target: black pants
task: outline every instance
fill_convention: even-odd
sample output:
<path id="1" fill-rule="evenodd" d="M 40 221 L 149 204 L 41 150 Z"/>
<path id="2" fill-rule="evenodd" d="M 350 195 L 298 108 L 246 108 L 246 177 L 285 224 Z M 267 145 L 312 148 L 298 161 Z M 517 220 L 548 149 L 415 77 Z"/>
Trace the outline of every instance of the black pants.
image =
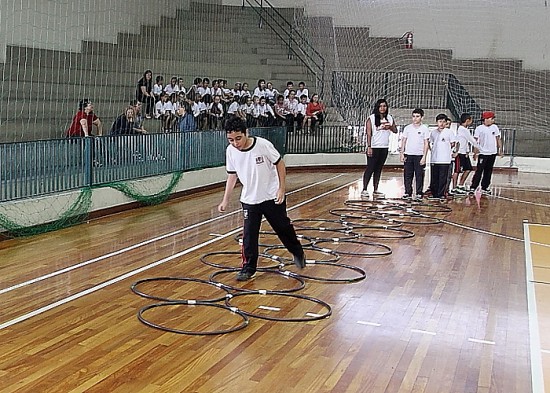
<path id="1" fill-rule="evenodd" d="M 433 197 L 438 198 L 444 197 L 446 193 L 447 181 L 450 165 L 446 163 L 444 164 L 431 164 L 431 173 L 430 188 Z"/>
<path id="2" fill-rule="evenodd" d="M 377 191 L 381 176 L 382 170 L 388 155 L 388 148 L 372 148 L 372 156 L 367 156 L 367 167 L 364 173 L 363 178 L 363 190 L 366 190 L 372 176 L 374 175 L 374 190 Z"/>
<path id="3" fill-rule="evenodd" d="M 412 195 L 412 187 L 413 177 L 415 178 L 416 192 L 416 196 L 422 196 L 423 194 L 424 173 L 425 169 L 425 165 L 421 165 L 420 162 L 423 156 L 415 155 L 406 155 L 404 165 L 404 178 L 405 194 Z"/>
<path id="4" fill-rule="evenodd" d="M 490 186 L 493 169 L 496 158 L 496 154 L 488 155 L 483 155 L 479 154 L 478 159 L 476 170 L 472 180 L 471 188 L 476 189 L 479 185 L 481 179 L 481 188 L 486 191 Z"/>
<path id="5" fill-rule="evenodd" d="M 259 250 L 258 252 L 259 234 L 262 218 L 264 216 L 288 251 L 295 256 L 301 257 L 304 253 L 302 246 L 297 237 L 294 228 L 287 215 L 286 208 L 286 200 L 280 204 L 276 204 L 273 199 L 259 204 L 251 205 L 242 203 L 244 220 L 242 253 L 243 261 L 243 269 L 250 272 L 256 272 Z"/>

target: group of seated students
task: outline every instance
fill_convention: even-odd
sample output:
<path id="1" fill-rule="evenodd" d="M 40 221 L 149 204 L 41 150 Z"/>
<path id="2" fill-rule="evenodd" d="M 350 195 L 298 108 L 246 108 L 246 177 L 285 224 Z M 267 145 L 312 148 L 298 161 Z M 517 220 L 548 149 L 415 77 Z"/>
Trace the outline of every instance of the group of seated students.
<path id="1" fill-rule="evenodd" d="M 227 80 L 217 79 L 210 82 L 210 78 L 196 78 L 190 88 L 186 89 L 182 78 L 172 77 L 166 86 L 162 75 L 156 76 L 154 86 L 152 82 L 152 74 L 149 69 L 139 81 L 136 95 L 137 101 L 143 102 L 145 109 L 145 117 L 159 119 L 162 132 L 181 132 L 199 130 L 222 130 L 224 120 L 230 116 L 238 116 L 245 120 L 248 127 L 286 126 L 289 132 L 305 130 L 308 132 L 323 124 L 325 113 L 325 109 L 317 94 L 310 95 L 304 82 L 300 82 L 296 91 L 293 82 L 288 82 L 287 87 L 283 94 L 279 93 L 270 82 L 260 79 L 254 91 L 250 91 L 248 83 L 236 82 L 233 89 L 227 88 Z M 111 133 L 117 133 L 115 129 Z"/>

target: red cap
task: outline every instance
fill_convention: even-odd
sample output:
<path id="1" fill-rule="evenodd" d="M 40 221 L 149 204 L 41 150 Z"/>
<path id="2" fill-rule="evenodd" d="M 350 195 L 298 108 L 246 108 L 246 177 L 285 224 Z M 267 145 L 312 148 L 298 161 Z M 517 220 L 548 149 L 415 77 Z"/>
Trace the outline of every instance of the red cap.
<path id="1" fill-rule="evenodd" d="M 494 118 L 495 117 L 495 113 L 490 111 L 486 111 L 482 113 L 482 120 Z"/>

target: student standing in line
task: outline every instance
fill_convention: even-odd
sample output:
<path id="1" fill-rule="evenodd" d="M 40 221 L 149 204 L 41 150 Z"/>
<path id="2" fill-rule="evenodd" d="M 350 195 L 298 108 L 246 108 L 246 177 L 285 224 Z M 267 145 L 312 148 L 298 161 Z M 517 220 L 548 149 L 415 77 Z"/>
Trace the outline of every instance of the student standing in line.
<path id="1" fill-rule="evenodd" d="M 492 195 L 492 192 L 489 188 L 491 181 L 492 174 L 497 154 L 501 156 L 503 155 L 501 135 L 499 128 L 495 123 L 495 116 L 494 112 L 487 111 L 482 113 L 482 124 L 476 127 L 474 133 L 474 137 L 479 144 L 479 153 L 476 171 L 472 180 L 470 191 L 473 192 L 481 184 L 482 194 L 487 195 Z"/>
<path id="2" fill-rule="evenodd" d="M 401 146 L 401 160 L 404 164 L 404 182 L 405 192 L 403 199 L 411 199 L 413 196 L 412 181 L 414 176 L 416 184 L 416 200 L 422 200 L 423 194 L 422 190 L 423 188 L 426 158 L 429 147 L 430 130 L 422 122 L 424 115 L 424 110 L 417 108 L 412 111 L 412 123 L 405 127 L 402 135 Z"/>
<path id="3" fill-rule="evenodd" d="M 363 190 L 361 194 L 362 197 L 369 197 L 367 187 L 374 174 L 373 184 L 374 186 L 373 198 L 384 198 L 384 194 L 378 191 L 379 184 L 383 167 L 387 158 L 389 146 L 389 138 L 391 133 L 397 133 L 397 126 L 393 118 L 389 113 L 389 107 L 386 99 L 379 99 L 375 104 L 373 112 L 366 121 L 366 128 L 367 148 L 366 152 L 367 158 L 367 166 L 363 176 Z"/>
<path id="4" fill-rule="evenodd" d="M 446 194 L 447 181 L 450 165 L 453 158 L 457 156 L 456 149 L 454 152 L 452 148 L 457 146 L 457 141 L 453 132 L 446 126 L 447 118 L 446 114 L 438 114 L 436 120 L 438 125 L 437 129 L 432 131 L 430 135 L 431 161 L 431 170 L 430 189 L 433 195 L 428 199 L 440 199 L 442 202 L 446 200 L 445 192 Z"/>
<path id="5" fill-rule="evenodd" d="M 479 146 L 471 134 L 468 128 L 473 122 L 472 116 L 467 113 L 461 114 L 460 123 L 457 132 L 457 138 L 459 145 L 458 155 L 454 160 L 452 180 L 453 186 L 452 194 L 459 195 L 467 195 L 468 191 L 466 190 L 465 183 L 470 173 L 473 169 L 469 155 L 469 145 L 473 145 L 476 152 L 477 152 Z"/>
<path id="6" fill-rule="evenodd" d="M 285 190 L 286 168 L 281 156 L 272 143 L 263 138 L 249 136 L 245 121 L 237 117 L 232 117 L 227 120 L 224 127 L 229 144 L 226 150 L 226 167 L 228 175 L 224 195 L 222 201 L 218 207 L 218 212 L 224 212 L 228 206 L 230 196 L 238 179 L 242 184 L 242 188 L 240 200 L 242 205 L 244 222 L 243 231 L 243 246 L 242 250 L 243 266 L 235 278 L 239 281 L 246 281 L 251 279 L 255 276 L 259 252 L 258 248 L 259 234 L 262 218 L 264 216 L 289 252 L 294 256 L 294 263 L 300 268 L 304 268 L 306 263 L 303 247 L 297 238 L 294 228 L 287 216 Z"/>

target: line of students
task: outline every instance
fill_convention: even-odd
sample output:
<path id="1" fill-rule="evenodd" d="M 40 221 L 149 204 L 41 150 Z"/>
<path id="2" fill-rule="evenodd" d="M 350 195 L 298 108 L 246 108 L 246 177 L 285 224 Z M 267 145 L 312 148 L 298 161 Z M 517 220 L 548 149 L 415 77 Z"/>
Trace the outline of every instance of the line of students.
<path id="1" fill-rule="evenodd" d="M 437 128 L 431 131 L 422 122 L 425 112 L 418 107 L 412 111 L 412 123 L 404 128 L 401 139 L 400 158 L 404 165 L 404 192 L 403 199 L 422 199 L 425 194 L 430 194 L 429 199 L 446 200 L 447 196 L 472 194 L 481 184 L 481 194 L 491 195 L 490 185 L 493 169 L 497 155 L 503 155 L 500 129 L 495 123 L 495 113 L 487 111 L 482 113 L 482 124 L 475 128 L 473 137 L 468 128 L 473 122 L 472 116 L 466 113 L 462 114 L 456 136 L 450 129 L 451 120 L 444 114 L 436 115 Z M 390 133 L 397 133 L 397 126 L 393 118 L 389 113 L 389 107 L 386 101 L 382 99 L 375 103 L 373 114 L 366 120 L 367 156 L 367 167 L 363 176 L 363 197 L 369 197 L 367 187 L 374 174 L 374 198 L 383 198 L 384 194 L 378 191 L 381 173 L 388 154 Z M 429 191 L 423 191 L 424 175 L 428 151 L 431 152 L 430 166 L 431 172 Z M 477 162 L 476 170 L 469 189 L 465 185 L 468 176 L 473 169 L 469 156 L 470 146 L 474 149 L 474 158 Z M 415 189 L 413 194 L 413 180 L 415 180 Z M 452 190 L 448 189 L 452 181 Z"/>

